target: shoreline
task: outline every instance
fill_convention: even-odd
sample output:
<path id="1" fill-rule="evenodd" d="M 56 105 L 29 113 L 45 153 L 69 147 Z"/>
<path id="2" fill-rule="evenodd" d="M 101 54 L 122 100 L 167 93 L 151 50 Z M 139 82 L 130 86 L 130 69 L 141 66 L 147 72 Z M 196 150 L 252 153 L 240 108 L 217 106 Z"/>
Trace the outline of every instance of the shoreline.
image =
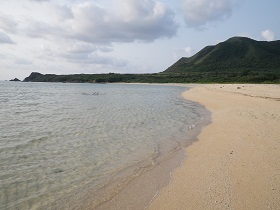
<path id="1" fill-rule="evenodd" d="M 129 85 L 141 85 L 172 86 L 176 86 L 186 88 L 186 90 L 180 94 L 181 99 L 192 105 L 200 117 L 196 122 L 194 127 L 189 128 L 185 141 L 180 141 L 180 145 L 178 148 L 174 148 L 167 153 L 163 154 L 158 158 L 162 159 L 158 161 L 155 161 L 159 163 L 152 163 L 153 166 L 141 175 L 134 178 L 129 182 L 127 186 L 120 191 L 111 199 L 103 203 L 95 208 L 93 208 L 97 210 L 110 209 L 143 209 L 147 209 L 153 200 L 164 187 L 169 185 L 172 180 L 172 176 L 173 172 L 180 168 L 183 163 L 187 157 L 186 153 L 185 148 L 191 145 L 197 141 L 197 136 L 206 125 L 210 124 L 211 114 L 205 107 L 198 103 L 187 99 L 182 95 L 185 91 L 188 91 L 192 88 L 188 85 L 176 84 L 175 83 L 170 85 L 162 84 L 140 84 L 137 83 L 133 84 L 126 84 Z M 134 190 L 137 189 L 137 192 Z"/>
<path id="2" fill-rule="evenodd" d="M 9 205 L 24 209 L 36 208 L 69 209 L 112 209 L 128 209 L 139 210 L 146 209 L 154 198 L 163 187 L 169 185 L 172 177 L 171 175 L 176 169 L 180 167 L 186 157 L 185 148 L 197 140 L 198 133 L 202 130 L 202 126 L 209 123 L 206 113 L 210 115 L 208 111 L 198 103 L 183 99 L 182 93 L 189 89 L 188 85 L 168 84 L 168 86 L 177 86 L 181 88 L 170 88 L 165 94 L 161 96 L 163 87 L 155 87 L 155 101 L 164 102 L 163 98 L 167 96 L 168 102 L 173 104 L 171 109 L 167 106 L 163 106 L 161 102 L 155 107 L 148 108 L 154 112 L 156 107 L 160 109 L 159 115 L 171 115 L 166 112 L 174 113 L 169 119 L 168 117 L 157 127 L 165 126 L 167 131 L 173 135 L 165 135 L 165 130 L 163 135 L 154 135 L 153 138 L 160 138 L 164 141 L 155 140 L 155 144 L 147 154 L 140 159 L 137 158 L 133 159 L 128 156 L 130 162 L 106 173 L 103 173 L 104 177 L 108 175 L 108 179 L 100 179 L 97 172 L 96 180 L 93 176 L 79 178 L 81 174 L 87 173 L 89 167 L 84 168 L 74 162 L 54 165 L 56 159 L 48 162 L 46 171 L 35 170 L 42 174 L 40 184 L 38 184 L 36 177 L 24 172 L 33 181 L 28 182 L 24 188 L 26 178 L 18 185 L 8 185 L 11 183 L 5 180 L 4 187 L 6 196 L 1 198 L 0 205 L 4 208 Z M 31 140 L 32 144 L 27 145 L 32 146 L 36 144 L 36 148 L 45 148 L 45 142 L 50 142 L 60 148 L 65 144 L 60 144 L 55 137 L 44 134 L 44 141 L 39 140 L 39 144 L 36 138 Z M 75 144 L 70 144 L 78 153 L 80 147 Z M 88 93 L 88 89 L 82 89 L 78 95 L 84 95 L 84 93 Z M 30 147 L 25 147 L 21 152 L 23 156 L 25 151 L 29 151 Z M 166 127 L 164 124 L 170 120 L 175 122 Z M 35 197 L 29 197 L 26 193 L 34 193 Z M 20 86 L 27 86 L 29 91 L 30 85 L 21 83 Z M 45 87 L 36 82 L 35 86 L 39 85 L 38 89 Z M 14 194 L 15 191 L 22 192 L 19 198 L 18 194 Z M 72 165 L 74 164 L 76 169 L 66 167 Z M 67 112 L 67 119 L 73 118 Z M 151 129 L 158 124 L 151 123 Z M 9 203 L 13 199 L 18 202 Z M 91 160 L 95 165 L 98 161 Z M 15 163 L 18 163 L 18 158 L 15 158 Z M 39 186 L 35 189 L 29 186 Z M 38 190 L 42 194 L 35 194 Z M 10 83 L 13 88 L 15 83 Z M 53 193 L 48 193 L 50 188 Z M 44 181 L 46 180 L 52 180 L 52 182 Z M 65 84 L 55 84 L 60 86 Z M 148 84 L 158 86 L 158 84 Z M 6 154 L 10 154 L 10 149 Z"/>
<path id="3" fill-rule="evenodd" d="M 194 101 L 204 105 L 206 109 L 212 112 L 212 123 L 202 129 L 202 131 L 198 136 L 198 140 L 185 149 L 187 157 L 182 165 L 173 172 L 171 183 L 163 188 L 151 203 L 148 209 L 240 209 L 276 209 L 280 208 L 280 131 L 279 127 L 280 121 L 280 85 L 229 84 L 231 85 L 220 84 L 200 85 L 195 84 L 187 86 L 194 87 L 182 95 L 187 99 Z"/>

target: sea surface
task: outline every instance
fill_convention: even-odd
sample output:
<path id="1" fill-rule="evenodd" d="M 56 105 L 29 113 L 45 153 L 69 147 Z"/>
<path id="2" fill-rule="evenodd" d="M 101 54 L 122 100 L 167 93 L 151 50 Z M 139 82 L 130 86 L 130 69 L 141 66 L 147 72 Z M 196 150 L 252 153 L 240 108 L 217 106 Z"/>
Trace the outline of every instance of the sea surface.
<path id="1" fill-rule="evenodd" d="M 175 165 L 185 157 L 182 147 L 190 144 L 199 130 L 199 125 L 205 121 L 202 107 L 181 97 L 181 93 L 186 91 L 186 87 L 143 85 L 113 84 L 24 83 L 20 82 L 0 82 L 0 209 L 23 209 L 124 209 L 124 205 L 133 209 L 143 209 L 157 192 L 163 184 L 160 179 L 164 180 L 164 174 L 170 178 L 169 174 L 173 169 Z M 142 198 L 143 193 L 148 196 Z"/>

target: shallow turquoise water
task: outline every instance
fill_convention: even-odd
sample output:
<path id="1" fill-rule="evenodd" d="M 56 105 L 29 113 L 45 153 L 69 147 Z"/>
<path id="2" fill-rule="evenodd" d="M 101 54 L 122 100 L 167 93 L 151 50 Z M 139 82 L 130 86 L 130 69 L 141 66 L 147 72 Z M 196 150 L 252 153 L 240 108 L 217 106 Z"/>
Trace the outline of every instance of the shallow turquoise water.
<path id="1" fill-rule="evenodd" d="M 0 209 L 78 209 L 79 205 L 69 206 L 69 203 L 86 203 L 86 199 L 95 201 L 91 205 L 100 206 L 104 201 L 97 196 L 106 187 L 109 191 L 116 182 L 111 180 L 118 180 L 122 183 L 128 183 L 135 175 L 139 176 L 146 172 L 143 168 L 155 165 L 171 152 L 176 151 L 193 140 L 188 134 L 202 119 L 197 110 L 197 105 L 182 99 L 180 95 L 186 88 L 178 87 L 143 85 L 107 84 L 77 84 L 0 82 L 0 187 Z M 116 193 L 108 194 L 113 197 Z"/>

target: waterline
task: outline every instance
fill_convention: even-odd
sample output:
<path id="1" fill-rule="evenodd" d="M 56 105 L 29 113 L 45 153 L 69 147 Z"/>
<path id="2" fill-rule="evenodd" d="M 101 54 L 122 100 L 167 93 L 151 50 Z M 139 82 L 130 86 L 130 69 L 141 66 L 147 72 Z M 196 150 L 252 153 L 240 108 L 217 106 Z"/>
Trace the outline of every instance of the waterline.
<path id="1" fill-rule="evenodd" d="M 1 110 L 0 122 L 3 129 L 0 142 L 1 170 L 0 174 L 1 184 L 0 207 L 4 209 L 75 209 L 79 208 L 88 209 L 105 209 L 117 198 L 123 195 L 135 197 L 132 192 L 148 189 L 145 193 L 152 196 L 161 186 L 158 180 L 152 181 L 157 175 L 151 174 L 169 174 L 173 167 L 183 158 L 182 145 L 191 143 L 198 124 L 203 120 L 198 112 L 198 105 L 184 100 L 180 95 L 186 88 L 174 87 L 135 85 L 114 85 L 35 83 L 16 83 L 0 82 L 1 90 L 0 96 Z M 152 197 L 148 197 L 139 202 L 144 204 Z M 165 178 L 159 179 L 165 183 Z M 138 186 L 136 191 L 134 186 Z"/>

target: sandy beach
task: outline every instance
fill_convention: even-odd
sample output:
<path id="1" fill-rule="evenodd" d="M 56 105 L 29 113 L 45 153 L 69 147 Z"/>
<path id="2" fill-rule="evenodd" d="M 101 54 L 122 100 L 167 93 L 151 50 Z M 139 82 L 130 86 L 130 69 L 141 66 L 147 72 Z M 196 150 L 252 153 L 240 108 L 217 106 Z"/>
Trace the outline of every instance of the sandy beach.
<path id="1" fill-rule="evenodd" d="M 191 90 L 184 93 L 183 95 L 186 99 L 198 102 L 203 105 L 212 112 L 212 122 L 202 130 L 196 142 L 186 149 L 187 157 L 181 166 L 172 175 L 172 179 L 169 185 L 163 188 L 155 198 L 148 209 L 162 210 L 225 209 L 242 209 L 247 210 L 280 209 L 280 85 L 267 85 L 235 84 L 233 85 L 195 85 Z"/>

